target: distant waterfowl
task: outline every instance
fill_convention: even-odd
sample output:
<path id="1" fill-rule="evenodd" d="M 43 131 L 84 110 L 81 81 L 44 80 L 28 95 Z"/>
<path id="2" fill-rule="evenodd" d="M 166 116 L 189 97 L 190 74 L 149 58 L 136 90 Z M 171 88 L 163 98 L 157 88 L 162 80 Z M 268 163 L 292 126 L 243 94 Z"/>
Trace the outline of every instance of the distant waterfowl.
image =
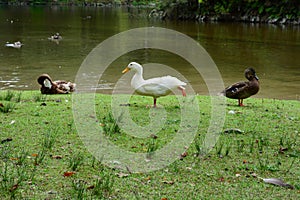
<path id="1" fill-rule="evenodd" d="M 243 99 L 245 99 L 251 96 L 256 94 L 259 90 L 259 79 L 256 74 L 255 70 L 252 68 L 247 68 L 244 73 L 245 73 L 245 77 L 250 81 L 243 81 L 235 83 L 232 85 L 226 88 L 225 89 L 225 90 L 221 92 L 221 94 L 229 98 L 234 99 L 238 99 L 238 102 L 239 106 L 244 106 L 243 103 Z"/>
<path id="2" fill-rule="evenodd" d="M 40 85 L 41 85 L 41 89 L 40 89 L 42 94 L 66 94 L 74 91 L 76 86 L 76 84 L 62 80 L 52 81 L 51 77 L 47 74 L 43 74 L 39 76 L 37 80 Z"/>
<path id="3" fill-rule="evenodd" d="M 24 45 L 19 41 L 12 43 L 6 43 L 5 46 L 8 47 L 16 48 L 20 48 Z"/>
<path id="4" fill-rule="evenodd" d="M 53 35 L 48 39 L 58 40 L 62 39 L 62 38 L 59 33 L 57 33 Z"/>
<path id="5" fill-rule="evenodd" d="M 62 36 L 58 33 L 57 33 L 53 35 L 48 38 L 48 39 L 57 43 L 61 40 L 62 40 Z"/>
<path id="6" fill-rule="evenodd" d="M 141 65 L 135 62 L 131 62 L 121 73 L 125 73 L 129 71 L 129 70 L 133 70 L 135 73 L 131 81 L 131 85 L 135 90 L 136 93 L 140 95 L 148 96 L 152 96 L 154 100 L 154 107 L 156 107 L 156 102 L 157 98 L 170 94 L 173 89 L 177 89 L 181 90 L 183 96 L 186 96 L 185 88 L 183 87 L 187 84 L 174 77 L 170 76 L 166 76 L 148 79 L 149 80 L 144 80 L 143 75 L 143 69 Z"/>

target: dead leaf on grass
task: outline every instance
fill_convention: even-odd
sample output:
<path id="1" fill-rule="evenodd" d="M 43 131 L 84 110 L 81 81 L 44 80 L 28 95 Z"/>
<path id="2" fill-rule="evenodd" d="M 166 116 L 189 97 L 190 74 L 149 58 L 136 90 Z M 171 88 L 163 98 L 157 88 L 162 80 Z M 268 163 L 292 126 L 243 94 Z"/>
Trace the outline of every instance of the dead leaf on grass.
<path id="1" fill-rule="evenodd" d="M 96 186 L 92 185 L 86 188 L 89 190 L 96 188 L 94 187 Z"/>
<path id="2" fill-rule="evenodd" d="M 188 153 L 187 152 L 183 152 L 180 156 L 180 158 L 181 160 L 186 157 L 187 157 Z"/>
<path id="3" fill-rule="evenodd" d="M 220 182 L 224 182 L 225 181 L 224 177 L 220 177 L 219 180 Z"/>
<path id="4" fill-rule="evenodd" d="M 120 106 L 131 106 L 131 104 L 129 103 L 125 103 L 123 104 L 118 105 Z"/>
<path id="5" fill-rule="evenodd" d="M 62 156 L 58 155 L 55 155 L 50 157 L 53 159 L 62 159 Z"/>
<path id="6" fill-rule="evenodd" d="M 165 180 L 161 182 L 165 183 L 164 184 L 172 185 L 176 182 L 172 181 Z"/>
<path id="7" fill-rule="evenodd" d="M 10 193 L 11 192 L 15 191 L 18 187 L 18 184 L 13 185 L 10 189 Z"/>
<path id="8" fill-rule="evenodd" d="M 284 152 L 288 150 L 288 148 L 282 147 L 280 147 L 279 152 L 280 153 L 284 154 Z"/>
<path id="9" fill-rule="evenodd" d="M 7 138 L 1 141 L 1 144 L 12 141 L 12 138 Z"/>
<path id="10" fill-rule="evenodd" d="M 225 132 L 223 133 L 228 134 L 233 133 L 237 134 L 241 134 L 245 132 L 241 130 L 236 128 L 230 128 L 223 131 Z"/>
<path id="11" fill-rule="evenodd" d="M 77 172 L 70 171 L 66 171 L 68 172 L 64 172 L 64 177 L 68 177 L 73 175 Z"/>
<path id="12" fill-rule="evenodd" d="M 120 172 L 115 174 L 120 178 L 128 177 L 130 175 L 122 172 Z"/>

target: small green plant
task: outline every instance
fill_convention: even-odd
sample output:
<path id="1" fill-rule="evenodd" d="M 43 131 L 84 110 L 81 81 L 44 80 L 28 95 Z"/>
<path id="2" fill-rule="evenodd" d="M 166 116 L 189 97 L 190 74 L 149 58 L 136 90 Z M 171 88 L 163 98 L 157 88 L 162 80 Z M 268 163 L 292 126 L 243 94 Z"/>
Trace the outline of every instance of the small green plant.
<path id="1" fill-rule="evenodd" d="M 10 102 L 2 106 L 0 106 L 0 112 L 6 113 L 11 112 L 14 110 L 15 106 L 15 104 Z"/>
<path id="2" fill-rule="evenodd" d="M 269 144 L 269 140 L 268 139 L 263 137 L 258 137 L 260 138 L 256 140 L 256 141 L 258 145 L 258 149 L 261 154 L 264 150 L 264 148 L 268 146 Z"/>
<path id="3" fill-rule="evenodd" d="M 13 91 L 9 90 L 8 89 L 3 99 L 6 101 L 11 101 L 12 99 L 15 95 L 15 93 Z"/>
<path id="4" fill-rule="evenodd" d="M 108 116 L 104 118 L 104 123 L 103 130 L 106 134 L 111 135 L 116 133 L 120 133 L 120 128 L 118 124 L 121 120 L 123 116 L 123 113 L 119 114 L 121 115 L 119 116 L 115 119 L 112 113 L 110 111 L 108 115 Z"/>
<path id="5" fill-rule="evenodd" d="M 45 148 L 51 150 L 53 146 L 54 145 L 58 130 L 56 129 L 52 132 L 53 131 L 49 130 L 48 131 L 44 136 L 44 138 L 42 144 L 43 148 Z"/>
<path id="6" fill-rule="evenodd" d="M 94 187 L 92 191 L 92 195 L 94 195 L 101 199 L 103 199 L 108 198 L 109 194 L 113 191 L 114 181 L 115 183 L 114 176 L 110 173 L 106 173 L 103 169 L 100 174 L 100 177 L 96 179 L 95 184 L 94 182 Z"/>
<path id="7" fill-rule="evenodd" d="M 15 101 L 17 102 L 21 102 L 22 92 L 18 92 L 16 95 L 16 97 Z"/>
<path id="8" fill-rule="evenodd" d="M 218 156 L 221 156 L 224 145 L 224 143 L 223 142 L 219 142 L 219 143 L 220 144 L 215 146 L 216 152 Z"/>
<path id="9" fill-rule="evenodd" d="M 151 159 L 151 158 L 154 154 L 155 152 L 158 148 L 158 146 L 155 139 L 152 139 L 148 142 L 147 147 L 147 156 L 145 156 L 149 159 Z"/>
<path id="10" fill-rule="evenodd" d="M 198 137 L 198 138 L 194 140 L 195 147 L 196 151 L 195 153 L 196 157 L 200 157 L 201 156 L 206 155 L 209 150 L 202 147 L 206 147 L 205 146 L 204 138 L 202 138 Z"/>
<path id="11" fill-rule="evenodd" d="M 16 165 L 12 162 L 9 161 L 7 162 L 0 163 L 2 164 L 2 168 L 0 168 L 0 181 L 1 179 L 0 186 L 1 196 L 5 194 L 10 196 L 10 199 L 16 199 L 16 195 L 19 188 L 22 184 L 24 181 L 28 179 L 27 166 L 25 165 L 19 166 L 21 165 Z"/>
<path id="12" fill-rule="evenodd" d="M 34 157 L 34 164 L 36 165 L 40 165 L 43 161 L 46 155 L 46 151 L 43 147 L 43 149 L 38 152 L 38 153 L 33 155 Z"/>
<path id="13" fill-rule="evenodd" d="M 82 200 L 80 199 L 85 199 L 87 196 L 86 191 L 87 185 L 85 181 L 81 180 L 74 180 L 72 183 L 72 187 L 74 192 L 72 192 L 73 194 L 73 198 L 75 199 Z"/>
<path id="14" fill-rule="evenodd" d="M 17 158 L 17 165 L 24 165 L 28 155 L 28 152 L 25 150 L 23 149 L 18 153 Z"/>
<path id="15" fill-rule="evenodd" d="M 45 102 L 47 98 L 47 95 L 42 94 L 38 94 L 33 96 L 35 102 Z"/>
<path id="16" fill-rule="evenodd" d="M 244 140 L 237 140 L 237 150 L 240 154 L 241 153 L 244 151 L 245 144 Z"/>
<path id="17" fill-rule="evenodd" d="M 282 135 L 280 138 L 279 145 L 282 147 L 284 147 L 288 149 L 289 150 L 290 150 L 297 145 L 297 138 L 296 134 L 291 134 L 287 135 Z"/>
<path id="18" fill-rule="evenodd" d="M 84 158 L 82 154 L 80 153 L 76 153 L 78 154 L 74 154 L 69 160 L 69 166 L 67 167 L 71 168 L 72 171 L 76 171 L 78 167 L 82 164 Z"/>
<path id="19" fill-rule="evenodd" d="M 228 156 L 230 152 L 231 148 L 231 144 L 229 143 L 228 142 L 225 148 L 225 156 Z"/>
<path id="20" fill-rule="evenodd" d="M 266 158 L 261 158 L 261 157 L 258 153 L 258 158 L 260 169 L 260 170 L 267 171 L 273 171 L 271 172 L 279 171 L 279 167 L 280 163 L 278 160 L 276 164 L 272 163 L 270 163 L 270 161 L 268 157 Z"/>

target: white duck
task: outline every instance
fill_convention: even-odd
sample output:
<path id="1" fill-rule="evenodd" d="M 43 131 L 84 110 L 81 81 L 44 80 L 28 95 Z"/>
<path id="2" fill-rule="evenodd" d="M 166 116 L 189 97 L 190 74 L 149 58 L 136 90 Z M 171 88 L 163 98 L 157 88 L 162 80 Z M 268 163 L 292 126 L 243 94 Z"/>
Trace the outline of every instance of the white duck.
<path id="1" fill-rule="evenodd" d="M 12 43 L 8 43 L 4 46 L 8 47 L 17 48 L 21 48 L 23 44 L 19 41 Z"/>
<path id="2" fill-rule="evenodd" d="M 186 96 L 185 88 L 183 87 L 187 84 L 174 77 L 170 76 L 166 76 L 148 79 L 149 80 L 144 80 L 143 75 L 143 69 L 141 65 L 135 62 L 131 62 L 122 72 L 122 73 L 126 73 L 130 70 L 134 70 L 136 72 L 135 73 L 131 81 L 131 85 L 135 90 L 137 94 L 147 96 L 152 96 L 154 99 L 154 107 L 156 107 L 156 101 L 158 97 L 165 96 L 171 93 L 172 90 L 177 88 L 177 89 L 181 90 L 183 96 Z"/>

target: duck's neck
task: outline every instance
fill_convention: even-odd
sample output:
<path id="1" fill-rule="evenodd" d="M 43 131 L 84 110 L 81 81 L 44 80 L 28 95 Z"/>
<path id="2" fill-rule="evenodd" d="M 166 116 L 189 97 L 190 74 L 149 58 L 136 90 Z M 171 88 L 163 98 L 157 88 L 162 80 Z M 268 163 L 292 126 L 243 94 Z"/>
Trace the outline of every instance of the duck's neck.
<path id="1" fill-rule="evenodd" d="M 136 89 L 137 88 L 139 88 L 141 84 L 145 81 L 143 77 L 143 70 L 142 68 L 138 70 L 136 70 L 136 72 L 133 77 L 131 81 L 131 83 L 132 87 Z"/>

